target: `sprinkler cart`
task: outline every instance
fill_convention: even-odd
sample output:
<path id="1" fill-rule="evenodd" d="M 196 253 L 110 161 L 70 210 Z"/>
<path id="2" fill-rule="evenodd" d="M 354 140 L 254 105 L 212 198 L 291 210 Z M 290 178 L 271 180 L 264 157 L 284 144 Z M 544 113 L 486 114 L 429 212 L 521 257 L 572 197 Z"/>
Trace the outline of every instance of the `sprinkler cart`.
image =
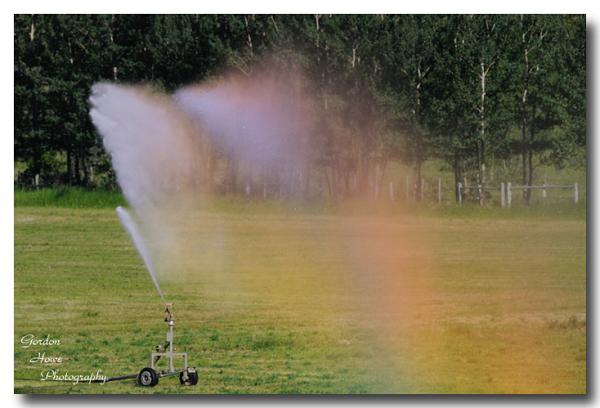
<path id="1" fill-rule="evenodd" d="M 195 368 L 188 366 L 188 355 L 184 352 L 175 352 L 174 343 L 174 318 L 172 310 L 174 304 L 170 303 L 165 304 L 164 320 L 168 326 L 165 344 L 155 346 L 155 351 L 151 353 L 150 360 L 150 365 L 142 369 L 138 374 L 134 374 L 107 378 L 105 382 L 115 381 L 136 378 L 139 385 L 146 387 L 153 387 L 157 385 L 160 377 L 165 377 L 179 375 L 180 384 L 189 386 L 198 384 L 198 374 Z M 168 361 L 168 365 L 167 369 L 158 371 L 156 367 L 158 362 L 164 356 Z M 175 368 L 174 361 L 175 356 L 183 358 L 183 368 L 180 370 Z"/>
<path id="2" fill-rule="evenodd" d="M 164 320 L 168 326 L 168 330 L 165 343 L 155 347 L 155 351 L 151 353 L 150 360 L 150 366 L 145 367 L 137 374 L 114 377 L 107 378 L 104 382 L 136 378 L 139 385 L 147 387 L 152 387 L 157 385 L 160 377 L 179 375 L 181 385 L 196 385 L 198 381 L 198 375 L 196 369 L 188 366 L 188 360 L 187 353 L 179 353 L 175 352 L 174 343 L 174 327 L 173 304 L 169 302 L 165 304 Z M 157 280 L 149 254 L 141 235 L 136 226 L 136 223 L 127 210 L 119 206 L 116 208 L 116 212 L 123 226 L 129 235 L 133 243 L 145 265 L 150 277 L 162 300 L 164 301 L 164 297 Z M 156 365 L 163 356 L 168 360 L 168 368 L 157 372 Z M 182 357 L 184 361 L 184 365 L 182 370 L 176 370 L 174 364 L 174 357 Z"/>

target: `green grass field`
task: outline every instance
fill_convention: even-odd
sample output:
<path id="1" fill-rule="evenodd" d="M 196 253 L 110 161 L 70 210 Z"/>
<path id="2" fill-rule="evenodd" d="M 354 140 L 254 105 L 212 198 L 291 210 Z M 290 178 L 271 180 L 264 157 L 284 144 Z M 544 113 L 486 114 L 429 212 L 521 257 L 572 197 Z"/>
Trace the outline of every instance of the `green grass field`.
<path id="1" fill-rule="evenodd" d="M 40 381 L 40 373 L 52 368 L 73 374 L 88 374 L 100 369 L 108 376 L 135 373 L 147 364 L 152 347 L 165 339 L 161 301 L 111 206 L 118 198 L 108 196 L 105 208 L 73 208 L 29 203 L 22 192 L 15 197 L 15 391 L 19 393 L 514 393 L 586 393 L 586 205 L 506 211 L 474 208 L 413 210 L 369 213 L 364 209 L 296 211 L 266 204 L 229 204 L 207 209 L 190 228 L 197 228 L 194 244 L 180 249 L 181 261 L 160 278 L 164 291 L 175 304 L 176 346 L 189 352 L 191 361 L 200 371 L 200 383 L 195 387 L 181 387 L 176 378 L 163 378 L 153 390 L 140 387 L 132 380 L 98 385 Z M 60 346 L 21 348 L 20 338 L 28 333 L 60 339 Z M 46 365 L 28 362 L 40 352 L 64 358 L 62 363 Z"/>

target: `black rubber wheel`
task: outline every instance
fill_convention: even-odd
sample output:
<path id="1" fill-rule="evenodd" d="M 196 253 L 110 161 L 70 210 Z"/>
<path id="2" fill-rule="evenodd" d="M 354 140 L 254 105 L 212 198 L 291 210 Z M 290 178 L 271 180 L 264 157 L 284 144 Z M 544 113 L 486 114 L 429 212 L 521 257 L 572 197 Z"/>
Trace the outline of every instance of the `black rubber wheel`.
<path id="1" fill-rule="evenodd" d="M 190 386 L 192 385 L 196 385 L 198 382 L 198 373 L 195 371 L 192 372 L 188 371 L 187 373 L 188 379 L 186 380 L 183 379 L 184 372 L 181 372 L 179 377 L 181 386 L 182 385 Z"/>
<path id="2" fill-rule="evenodd" d="M 154 369 L 150 367 L 145 367 L 139 372 L 137 379 L 138 384 L 145 387 L 153 387 L 157 385 L 159 379 L 158 375 Z"/>

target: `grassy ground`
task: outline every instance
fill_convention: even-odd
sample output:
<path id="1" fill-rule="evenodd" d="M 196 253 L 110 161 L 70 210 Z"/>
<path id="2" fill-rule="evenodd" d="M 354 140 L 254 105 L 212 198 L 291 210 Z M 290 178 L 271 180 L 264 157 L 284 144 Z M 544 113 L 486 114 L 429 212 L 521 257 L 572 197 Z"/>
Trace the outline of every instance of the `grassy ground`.
<path id="1" fill-rule="evenodd" d="M 507 213 L 497 209 L 439 209 L 383 211 L 368 216 L 360 205 L 336 211 L 294 211 L 286 207 L 221 202 L 184 227 L 194 237 L 177 249 L 178 260 L 160 279 L 169 300 L 175 302 L 177 345 L 201 371 L 198 387 L 182 388 L 175 378 L 164 378 L 155 389 L 138 388 L 132 380 L 99 385 L 40 382 L 40 372 L 53 368 L 73 374 L 88 374 L 100 369 L 107 375 L 135 373 L 146 364 L 152 347 L 164 340 L 161 303 L 142 265 L 111 208 L 61 208 L 53 206 L 22 206 L 16 197 L 15 224 L 15 391 L 22 393 L 395 393 L 583 393 L 586 389 L 586 232 L 584 204 L 572 209 L 519 210 Z M 28 333 L 60 339 L 60 346 L 22 348 L 19 339 Z M 27 362 L 39 352 L 64 357 L 62 364 L 44 365 Z"/>
<path id="2" fill-rule="evenodd" d="M 125 201 L 120 191 L 100 190 L 88 190 L 81 188 L 67 187 L 61 188 L 43 188 L 36 190 L 31 190 L 15 189 L 14 194 L 14 200 L 15 206 L 55 207 L 80 208 L 113 208 L 120 205 L 124 205 Z"/>

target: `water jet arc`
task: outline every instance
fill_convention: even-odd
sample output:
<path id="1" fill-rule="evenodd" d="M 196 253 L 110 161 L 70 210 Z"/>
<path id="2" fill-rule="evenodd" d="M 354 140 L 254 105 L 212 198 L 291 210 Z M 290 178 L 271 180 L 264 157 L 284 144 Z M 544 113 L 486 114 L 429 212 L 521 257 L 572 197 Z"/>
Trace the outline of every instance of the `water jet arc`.
<path id="1" fill-rule="evenodd" d="M 144 263 L 152 280 L 152 281 L 158 292 L 162 300 L 165 301 L 163 293 L 160 288 L 147 247 L 146 247 L 141 235 L 138 230 L 135 222 L 132 216 L 125 208 L 118 206 L 116 212 L 124 228 L 127 232 Z"/>

